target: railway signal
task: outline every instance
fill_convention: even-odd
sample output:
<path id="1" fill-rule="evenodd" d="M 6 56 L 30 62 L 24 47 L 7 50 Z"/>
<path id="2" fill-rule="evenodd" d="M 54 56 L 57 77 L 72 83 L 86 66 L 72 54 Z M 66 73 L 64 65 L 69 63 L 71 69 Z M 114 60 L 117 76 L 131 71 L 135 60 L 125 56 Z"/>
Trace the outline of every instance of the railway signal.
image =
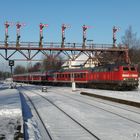
<path id="1" fill-rule="evenodd" d="M 13 69 L 12 71 L 14 64 L 14 60 L 9 60 L 9 64 L 11 71 L 11 76 L 13 79 Z"/>
<path id="2" fill-rule="evenodd" d="M 42 43 L 43 37 L 43 29 L 44 27 L 48 27 L 48 24 L 42 24 L 41 22 L 39 26 L 40 30 L 40 36 L 39 47 L 43 48 L 42 47 Z"/>
<path id="3" fill-rule="evenodd" d="M 14 24 L 11 22 L 6 21 L 4 25 L 5 25 L 5 46 L 8 47 L 8 37 L 9 39 L 8 30 L 9 26 L 13 26 Z"/>
<path id="4" fill-rule="evenodd" d="M 61 28 L 62 30 L 62 42 L 61 47 L 64 48 L 64 43 L 66 38 L 65 35 L 65 30 L 66 28 L 70 28 L 70 25 L 62 24 Z"/>
<path id="5" fill-rule="evenodd" d="M 81 47 L 85 48 L 86 46 L 86 30 L 89 28 L 91 28 L 91 26 L 82 25 L 84 26 L 82 26 L 83 30 L 83 46 Z"/>
<path id="6" fill-rule="evenodd" d="M 20 37 L 20 28 L 26 25 L 24 24 L 26 23 L 21 23 L 17 22 L 16 26 L 16 30 L 17 36 L 16 46 L 19 47 L 20 43 L 19 44 L 20 39 L 21 35 Z"/>
<path id="7" fill-rule="evenodd" d="M 117 32 L 121 29 L 118 27 L 114 26 L 113 29 L 113 47 L 116 47 L 116 40 L 117 42 L 116 36 L 116 32 Z"/>
<path id="8" fill-rule="evenodd" d="M 9 60 L 9 66 L 14 66 L 14 60 Z"/>

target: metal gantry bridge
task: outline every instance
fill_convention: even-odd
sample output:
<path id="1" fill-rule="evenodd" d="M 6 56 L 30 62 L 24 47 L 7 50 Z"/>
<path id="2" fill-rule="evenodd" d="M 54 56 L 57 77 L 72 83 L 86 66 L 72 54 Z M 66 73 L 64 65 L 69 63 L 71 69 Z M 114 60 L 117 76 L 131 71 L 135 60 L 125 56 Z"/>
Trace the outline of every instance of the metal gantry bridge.
<path id="1" fill-rule="evenodd" d="M 42 54 L 46 56 L 52 55 L 53 54 L 55 58 L 61 54 L 62 54 L 66 55 L 69 59 L 74 60 L 82 54 L 84 54 L 88 56 L 90 58 L 102 58 L 103 61 L 102 55 L 106 53 L 109 53 L 116 56 L 116 59 L 129 63 L 128 48 L 125 46 L 120 46 L 122 45 L 117 46 L 116 43 L 116 32 L 119 30 L 115 27 L 113 27 L 113 44 L 95 44 L 91 43 L 87 44 L 86 41 L 87 41 L 86 34 L 86 30 L 90 27 L 85 25 L 82 26 L 83 32 L 83 42 L 81 43 L 66 43 L 65 40 L 66 39 L 65 34 L 65 29 L 70 28 L 70 26 L 68 25 L 62 24 L 62 28 L 61 26 L 62 32 L 62 39 L 60 43 L 50 42 L 43 42 L 43 29 L 44 27 L 48 27 L 48 24 L 42 24 L 41 22 L 39 26 L 40 30 L 40 37 L 39 42 L 20 42 L 20 28 L 23 26 L 25 26 L 25 24 L 17 22 L 16 24 L 17 32 L 17 38 L 15 42 L 8 42 L 9 35 L 8 34 L 8 28 L 11 26 L 13 26 L 13 23 L 6 22 L 5 25 L 5 41 L 1 41 L 0 44 L 0 56 L 6 60 L 10 60 L 14 55 L 18 53 L 22 55 L 25 58 L 23 59 L 18 58 L 13 60 L 22 60 L 20 61 L 26 60 L 30 61 L 35 59 L 35 58 L 38 54 Z"/>

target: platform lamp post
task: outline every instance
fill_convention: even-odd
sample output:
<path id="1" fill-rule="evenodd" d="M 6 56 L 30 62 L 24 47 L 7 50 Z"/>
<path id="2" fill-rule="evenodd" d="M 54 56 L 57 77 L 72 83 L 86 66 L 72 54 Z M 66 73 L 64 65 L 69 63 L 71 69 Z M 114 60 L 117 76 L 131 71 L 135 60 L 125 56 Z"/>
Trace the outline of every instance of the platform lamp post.
<path id="1" fill-rule="evenodd" d="M 40 28 L 40 32 L 38 33 L 40 33 L 39 46 L 41 49 L 43 46 L 43 29 L 44 27 L 48 27 L 48 24 L 44 24 L 40 23 L 39 28 Z"/>
<path id="2" fill-rule="evenodd" d="M 16 32 L 17 38 L 16 43 L 16 47 L 20 47 L 20 36 L 21 38 L 20 33 L 20 28 L 23 26 L 25 26 L 25 23 L 21 23 L 17 22 L 16 27 Z"/>
<path id="3" fill-rule="evenodd" d="M 6 21 L 4 25 L 5 25 L 5 47 L 8 47 L 8 37 L 9 39 L 8 30 L 9 26 L 13 26 L 14 24 L 11 22 Z"/>
<path id="4" fill-rule="evenodd" d="M 62 37 L 61 48 L 64 48 L 65 38 L 66 40 L 65 34 L 65 30 L 66 28 L 70 28 L 70 25 L 62 24 L 61 28 L 62 32 Z"/>
<path id="5" fill-rule="evenodd" d="M 113 26 L 113 47 L 114 47 L 118 46 L 116 44 L 117 39 L 116 38 L 116 32 L 117 32 L 121 29 L 119 27 Z"/>
<path id="6" fill-rule="evenodd" d="M 76 91 L 76 83 L 74 79 L 75 77 L 74 73 L 72 73 L 70 74 L 71 78 L 72 90 L 72 92 Z"/>

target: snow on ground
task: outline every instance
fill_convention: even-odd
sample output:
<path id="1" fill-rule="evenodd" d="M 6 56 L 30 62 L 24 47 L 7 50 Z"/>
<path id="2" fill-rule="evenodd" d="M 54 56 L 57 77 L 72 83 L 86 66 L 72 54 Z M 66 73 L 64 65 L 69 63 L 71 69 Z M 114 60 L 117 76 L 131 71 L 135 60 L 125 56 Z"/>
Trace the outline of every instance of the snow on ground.
<path id="1" fill-rule="evenodd" d="M 140 86 L 138 89 L 131 91 L 117 91 L 107 90 L 93 89 L 81 89 L 81 92 L 86 92 L 100 95 L 107 96 L 111 97 L 116 98 L 127 100 L 133 101 L 136 102 L 140 102 Z"/>
<path id="2" fill-rule="evenodd" d="M 14 139 L 19 131 L 16 129 L 20 129 L 20 128 L 22 124 L 22 113 L 20 99 L 19 92 L 15 89 L 9 89 L 1 90 L 0 88 L 0 139 L 3 139 L 10 140 Z M 8 88 L 8 85 L 7 86 Z"/>
<path id="3" fill-rule="evenodd" d="M 9 88 L 10 84 L 1 83 L 0 86 L 0 90 Z"/>
<path id="4" fill-rule="evenodd" d="M 5 82 L 7 83 L 0 84 L 0 139 L 3 139 L 1 138 L 8 140 L 14 139 L 14 136 L 17 131 L 18 124 L 19 125 L 21 125 L 22 121 L 22 112 L 20 99 L 19 92 L 15 89 L 9 89 L 10 85 L 11 82 Z M 102 95 L 114 97 L 124 99 L 133 100 L 139 102 L 140 102 L 140 84 L 139 87 L 137 90 L 131 91 L 115 91 L 107 90 L 93 89 L 77 88 L 77 92 L 73 92 L 74 93 L 78 94 L 83 91 L 84 92 L 88 92 L 96 94 L 100 94 Z M 25 123 L 28 130 L 32 130 L 33 131 L 28 131 L 28 138 L 33 139 L 40 139 L 39 131 L 37 130 L 37 126 L 38 127 L 36 122 L 32 117 L 33 113 L 32 115 L 31 111 L 27 110 L 27 106 L 24 105 L 24 112 L 26 116 L 23 117 L 26 118 L 26 122 Z M 56 89 L 57 91 L 57 88 L 67 92 L 68 93 L 72 93 L 72 89 L 71 87 L 51 87 Z M 39 88 L 40 90 L 42 86 L 38 86 L 30 85 L 23 84 L 23 86 L 31 86 L 31 90 L 34 86 L 34 88 Z"/>
<path id="5" fill-rule="evenodd" d="M 38 128 L 39 128 L 38 125 L 37 121 L 36 119 L 32 108 L 30 108 L 29 102 L 26 101 L 25 97 L 21 94 L 20 94 L 22 106 L 23 114 L 24 122 L 25 132 L 24 137 L 25 135 L 25 139 L 36 140 L 40 140 L 41 138 L 40 132 Z"/>

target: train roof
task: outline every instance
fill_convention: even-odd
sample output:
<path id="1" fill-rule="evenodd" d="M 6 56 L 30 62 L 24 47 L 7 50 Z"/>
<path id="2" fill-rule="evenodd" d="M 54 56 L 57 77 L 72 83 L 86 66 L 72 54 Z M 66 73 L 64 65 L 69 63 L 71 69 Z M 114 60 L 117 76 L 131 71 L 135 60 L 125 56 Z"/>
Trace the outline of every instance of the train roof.
<path id="1" fill-rule="evenodd" d="M 33 73 L 28 73 L 18 74 L 14 74 L 14 76 L 23 76 L 36 75 L 45 75 L 47 73 L 41 72 L 31 72 Z"/>
<path id="2" fill-rule="evenodd" d="M 130 65 L 130 64 L 124 63 L 115 63 L 111 64 L 107 64 L 96 66 L 92 68 L 90 67 L 86 68 L 82 68 L 68 69 L 62 69 L 57 72 L 80 72 L 81 70 L 84 71 L 96 71 L 98 69 L 106 68 L 111 70 L 112 69 L 116 67 L 122 66 L 126 66 Z M 131 67 L 132 66 L 135 66 L 133 65 L 131 63 Z"/>
<path id="3" fill-rule="evenodd" d="M 92 71 L 92 68 L 88 67 L 90 68 L 81 68 L 69 69 L 62 69 L 57 72 L 78 72 L 82 70 L 83 72 L 83 70 L 86 71 Z"/>

